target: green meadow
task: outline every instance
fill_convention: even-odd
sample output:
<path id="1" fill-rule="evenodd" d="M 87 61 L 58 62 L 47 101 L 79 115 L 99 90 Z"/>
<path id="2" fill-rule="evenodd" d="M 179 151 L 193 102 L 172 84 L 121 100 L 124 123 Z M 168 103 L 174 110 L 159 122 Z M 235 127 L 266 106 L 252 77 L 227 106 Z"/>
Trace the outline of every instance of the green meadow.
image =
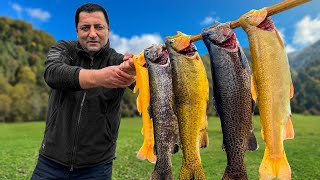
<path id="1" fill-rule="evenodd" d="M 13 180 L 18 179 L 29 179 L 36 164 L 39 149 L 43 135 L 45 122 L 31 122 L 29 123 L 16 123 L 10 124 L 0 123 L 0 180 L 7 179 Z M 287 158 L 291 167 L 292 173 L 292 179 L 299 180 L 309 180 L 320 179 L 320 116 L 306 116 L 294 114 L 292 118 L 295 131 L 295 139 L 284 141 Z M 143 142 L 143 137 L 140 132 L 142 126 L 141 117 L 134 118 L 122 118 L 117 147 L 117 158 L 114 162 L 113 171 L 113 180 L 120 180 L 128 179 L 133 180 L 147 180 L 155 165 L 145 161 L 141 161 L 136 158 L 136 154 Z M 201 149 L 201 157 L 206 176 L 208 180 L 217 180 L 222 178 L 226 164 L 226 154 L 221 150 L 222 140 L 222 136 L 219 117 L 211 117 L 209 120 L 209 146 L 205 149 Z M 254 117 L 254 132 L 257 138 L 259 145 L 259 149 L 254 152 L 246 152 L 246 164 L 249 179 L 252 180 L 258 179 L 258 169 L 264 153 L 264 144 L 261 138 L 259 116 Z M 178 179 L 179 170 L 181 165 L 182 152 L 180 151 L 172 156 L 173 171 L 175 179 Z"/>

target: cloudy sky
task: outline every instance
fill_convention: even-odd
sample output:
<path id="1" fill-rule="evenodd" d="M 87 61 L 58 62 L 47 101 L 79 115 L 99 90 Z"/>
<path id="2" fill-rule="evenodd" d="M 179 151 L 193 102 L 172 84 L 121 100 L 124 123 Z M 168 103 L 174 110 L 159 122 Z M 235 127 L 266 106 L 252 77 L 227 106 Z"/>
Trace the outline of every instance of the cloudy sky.
<path id="1" fill-rule="evenodd" d="M 113 48 L 122 53 L 127 52 L 138 53 L 152 44 L 163 43 L 165 37 L 173 35 L 178 31 L 191 35 L 199 34 L 203 28 L 213 25 L 216 22 L 226 22 L 238 19 L 243 14 L 252 9 L 259 9 L 265 7 L 271 6 L 282 1 L 279 0 L 228 0 L 228 2 L 219 0 L 171 0 L 151 1 L 141 0 L 137 1 L 101 0 L 84 1 L 84 0 L 71 1 L 65 0 L 40 1 L 32 0 L 8 0 L 3 2 L 0 8 L 0 16 L 5 16 L 17 19 L 22 19 L 32 24 L 34 28 L 40 29 L 46 31 L 50 34 L 57 40 L 63 39 L 68 40 L 76 39 L 74 20 L 74 14 L 78 6 L 88 2 L 92 2 L 97 3 L 105 7 L 109 15 L 111 30 L 110 41 Z M 312 0 L 312 1 L 281 13 L 273 16 L 275 24 L 285 42 L 287 52 L 293 52 L 311 44 L 320 39 L 320 0 Z M 244 47 L 249 47 L 247 37 L 241 28 L 235 29 L 240 44 Z M 196 45 L 200 54 L 207 54 L 207 51 L 202 41 L 196 41 Z"/>

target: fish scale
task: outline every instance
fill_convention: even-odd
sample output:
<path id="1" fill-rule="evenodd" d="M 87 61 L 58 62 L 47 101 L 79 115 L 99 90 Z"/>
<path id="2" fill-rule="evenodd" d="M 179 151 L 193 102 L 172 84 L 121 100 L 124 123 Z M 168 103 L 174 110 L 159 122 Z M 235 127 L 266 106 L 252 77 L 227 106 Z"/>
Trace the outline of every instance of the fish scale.
<path id="1" fill-rule="evenodd" d="M 201 31 L 202 38 L 209 52 L 213 85 L 213 95 L 216 109 L 220 118 L 223 135 L 223 143 L 227 158 L 227 166 L 224 175 L 222 179 L 248 179 L 247 176 L 244 158 L 246 150 L 256 150 L 258 147 L 253 131 L 252 120 L 252 114 L 253 110 L 251 93 L 250 88 L 250 67 L 246 58 L 240 46 L 237 42 L 234 32 L 231 30 L 230 26 L 227 22 L 226 24 L 218 24 L 212 28 L 204 29 Z M 226 42 L 228 46 L 225 45 Z"/>

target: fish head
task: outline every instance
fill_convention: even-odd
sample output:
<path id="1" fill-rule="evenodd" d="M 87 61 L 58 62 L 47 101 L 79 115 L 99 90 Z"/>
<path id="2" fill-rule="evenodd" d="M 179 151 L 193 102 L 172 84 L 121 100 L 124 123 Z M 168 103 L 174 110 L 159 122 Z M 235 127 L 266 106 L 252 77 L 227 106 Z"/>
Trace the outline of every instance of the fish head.
<path id="1" fill-rule="evenodd" d="M 157 45 L 153 45 L 145 49 L 144 54 L 146 59 L 151 62 L 156 64 L 163 65 L 167 64 L 169 61 L 169 56 L 168 52 L 166 48 L 163 44 L 159 44 Z"/>
<path id="2" fill-rule="evenodd" d="M 267 8 L 263 8 L 259 10 L 257 10 L 253 9 L 241 16 L 241 19 L 247 23 L 253 26 L 257 26 L 266 19 L 268 13 Z"/>
<path id="3" fill-rule="evenodd" d="M 208 36 L 210 41 L 214 44 L 221 47 L 229 49 L 232 49 L 236 48 L 237 45 L 237 41 L 236 36 L 234 32 L 230 27 L 230 23 L 225 23 L 223 24 L 217 24 L 211 27 L 204 29 L 203 32 L 205 34 Z"/>
<path id="4" fill-rule="evenodd" d="M 146 65 L 146 61 L 144 57 L 144 51 L 140 52 L 137 56 L 136 54 L 133 58 L 134 66 L 135 64 L 136 69 L 139 68 L 144 68 L 148 67 Z"/>
<path id="5" fill-rule="evenodd" d="M 191 42 L 191 38 L 190 36 L 185 34 L 178 31 L 176 35 L 172 36 L 170 36 L 166 37 L 166 44 L 167 46 L 171 46 L 173 50 L 174 50 L 178 53 L 187 56 L 193 56 L 196 54 L 197 50 L 195 45 Z"/>

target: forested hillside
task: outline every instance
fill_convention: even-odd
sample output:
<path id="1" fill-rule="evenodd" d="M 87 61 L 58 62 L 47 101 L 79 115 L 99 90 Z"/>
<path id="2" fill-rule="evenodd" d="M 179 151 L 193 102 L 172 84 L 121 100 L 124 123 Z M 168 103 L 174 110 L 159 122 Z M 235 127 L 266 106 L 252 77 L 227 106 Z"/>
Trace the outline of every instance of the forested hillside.
<path id="1" fill-rule="evenodd" d="M 54 38 L 46 32 L 32 28 L 32 25 L 21 20 L 15 20 L 5 17 L 0 17 L 0 122 L 12 122 L 40 120 L 44 120 L 45 116 L 48 96 L 50 89 L 45 83 L 43 78 L 44 64 L 49 47 L 55 42 Z M 294 54 L 289 54 L 290 64 L 293 66 L 292 71 L 293 82 L 295 87 L 295 95 L 292 101 L 292 108 L 293 112 L 310 114 L 320 114 L 320 74 L 320 57 L 319 52 L 320 40 L 313 45 L 307 48 Z M 137 94 L 133 94 L 130 90 L 126 90 L 122 105 L 122 117 L 139 115 L 136 109 L 136 98 Z M 208 78 L 210 85 L 210 99 L 208 111 L 208 115 L 215 115 L 216 113 L 212 105 L 212 85 L 210 63 L 208 55 L 203 55 L 202 58 L 206 67 Z M 250 61 L 249 49 L 244 49 Z"/>
<path id="2" fill-rule="evenodd" d="M 0 17 L 0 121 L 13 122 L 22 121 L 43 120 L 46 109 L 46 105 L 48 94 L 48 88 L 45 84 L 43 78 L 43 63 L 48 49 L 54 42 L 54 38 L 45 32 L 33 29 L 31 24 L 29 24 L 21 20 L 15 20 L 8 18 Z"/>

